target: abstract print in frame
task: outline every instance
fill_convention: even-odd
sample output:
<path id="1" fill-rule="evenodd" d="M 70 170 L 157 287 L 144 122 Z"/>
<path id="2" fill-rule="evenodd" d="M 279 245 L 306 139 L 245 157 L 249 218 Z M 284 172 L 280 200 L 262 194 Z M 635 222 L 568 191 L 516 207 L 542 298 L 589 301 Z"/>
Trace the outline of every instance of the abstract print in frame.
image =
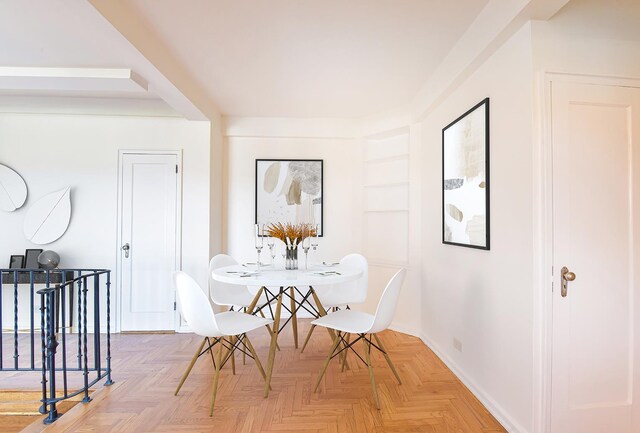
<path id="1" fill-rule="evenodd" d="M 474 248 L 490 250 L 489 187 L 489 98 L 486 98 L 447 126 L 442 130 L 443 206 L 443 231 L 442 235 L 443 243 Z"/>
<path id="2" fill-rule="evenodd" d="M 279 222 L 302 223 L 310 223 L 319 227 L 318 236 L 323 236 L 323 160 L 271 159 L 256 159 L 256 207 L 255 222 L 261 226 L 266 224 Z"/>

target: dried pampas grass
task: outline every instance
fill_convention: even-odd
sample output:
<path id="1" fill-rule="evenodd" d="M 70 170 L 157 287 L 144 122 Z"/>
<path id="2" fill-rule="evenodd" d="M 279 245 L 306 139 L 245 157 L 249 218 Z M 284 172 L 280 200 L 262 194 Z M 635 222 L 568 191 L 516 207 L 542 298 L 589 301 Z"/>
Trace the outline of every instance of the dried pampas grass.
<path id="1" fill-rule="evenodd" d="M 287 245 L 287 237 L 291 244 L 298 245 L 307 237 L 315 237 L 317 234 L 314 225 L 307 223 L 293 224 L 288 222 L 286 223 L 279 223 L 271 223 L 266 227 L 265 234 L 272 237 L 279 239 Z"/>

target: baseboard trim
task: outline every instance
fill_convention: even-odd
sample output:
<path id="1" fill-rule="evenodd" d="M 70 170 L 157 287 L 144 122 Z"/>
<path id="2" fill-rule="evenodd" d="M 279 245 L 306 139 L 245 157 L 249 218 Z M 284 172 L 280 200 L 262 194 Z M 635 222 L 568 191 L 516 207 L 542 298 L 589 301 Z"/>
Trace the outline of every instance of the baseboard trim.
<path id="1" fill-rule="evenodd" d="M 404 325 L 393 324 L 387 329 L 416 337 L 422 339 L 421 333 L 418 331 L 409 327 L 404 326 Z"/>
<path id="2" fill-rule="evenodd" d="M 472 380 L 468 378 L 458 366 L 438 348 L 439 347 L 427 337 L 421 334 L 420 338 L 426 346 L 430 348 L 454 374 L 485 407 L 509 433 L 529 433 L 529 431 L 514 421 L 510 415 L 486 392 Z"/>

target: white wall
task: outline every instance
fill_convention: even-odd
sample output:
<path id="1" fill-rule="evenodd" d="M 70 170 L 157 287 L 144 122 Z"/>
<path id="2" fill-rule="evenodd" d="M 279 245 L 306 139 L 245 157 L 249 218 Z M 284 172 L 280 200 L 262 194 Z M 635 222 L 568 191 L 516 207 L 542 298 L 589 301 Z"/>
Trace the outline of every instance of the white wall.
<path id="1" fill-rule="evenodd" d="M 549 21 L 532 21 L 533 65 L 536 85 L 534 109 L 534 160 L 539 181 L 534 192 L 534 201 L 538 201 L 540 208 L 533 211 L 536 217 L 535 226 L 539 228 L 534 236 L 534 254 L 537 269 L 535 297 L 534 332 L 535 355 L 534 380 L 536 387 L 533 398 L 534 414 L 534 431 L 544 432 L 549 422 L 550 396 L 551 328 L 552 324 L 551 305 L 551 282 L 548 277 L 553 252 L 550 243 L 551 220 L 546 219 L 550 210 L 550 197 L 546 195 L 551 184 L 545 153 L 545 142 L 549 124 L 545 116 L 549 116 L 550 90 L 547 83 L 560 79 L 578 80 L 602 84 L 612 77 L 617 86 L 627 78 L 640 78 L 640 3 L 634 0 L 621 0 L 614 3 L 602 0 L 573 0 Z"/>
<path id="2" fill-rule="evenodd" d="M 618 77 L 640 77 L 640 4 L 635 0 L 620 0 L 613 2 L 602 0 L 573 0 L 549 21 L 532 21 L 534 57 L 534 66 L 537 71 L 586 75 L 594 75 Z"/>
<path id="3" fill-rule="evenodd" d="M 418 127 L 406 127 L 366 136 L 362 142 L 359 211 L 361 212 L 359 224 L 360 229 L 359 238 L 363 253 L 369 260 L 369 288 L 367 300 L 361 309 L 373 312 L 388 281 L 400 268 L 406 268 L 408 272 L 398 302 L 397 310 L 391 327 L 396 330 L 414 335 L 421 335 L 421 273 L 420 164 L 420 147 Z M 378 130 L 381 124 L 367 126 Z"/>
<path id="4" fill-rule="evenodd" d="M 428 343 L 473 390 L 483 395 L 485 402 L 494 413 L 507 415 L 518 431 L 531 431 L 532 420 L 533 312 L 532 253 L 533 221 L 532 212 L 532 59 L 530 26 L 526 25 L 510 39 L 422 121 L 423 161 L 423 257 L 422 261 L 423 291 L 422 311 L 423 335 Z M 442 244 L 441 207 L 441 129 L 485 97 L 490 97 L 490 179 L 491 251 L 485 251 Z M 454 349 L 453 338 L 462 342 L 462 352 Z M 510 423 L 505 419 L 501 419 L 507 428 Z"/>
<path id="5" fill-rule="evenodd" d="M 409 232 L 412 241 L 417 235 L 420 245 L 410 245 L 409 268 L 418 271 L 418 275 L 410 278 L 402 293 L 410 296 L 401 303 L 394 326 L 398 329 L 417 334 L 443 359 L 509 431 L 522 433 L 542 431 L 544 424 L 540 411 L 540 346 L 541 322 L 538 316 L 542 287 L 537 273 L 541 252 L 537 239 L 540 235 L 540 140 L 542 133 L 540 87 L 542 72 L 640 77 L 640 32 L 637 25 L 638 7 L 634 0 L 620 0 L 614 7 L 605 0 L 573 0 L 548 22 L 534 21 L 526 24 L 499 46 L 492 46 L 493 53 L 461 78 L 452 78 L 453 88 L 434 89 L 432 93 L 444 95 L 435 102 L 427 97 L 412 103 L 427 107 L 424 118 L 411 120 L 409 107 L 400 107 L 391 115 L 361 120 L 358 132 L 352 132 L 344 144 L 355 149 L 351 156 L 360 162 L 352 179 L 354 186 L 352 215 L 343 214 L 354 221 L 352 248 L 366 253 L 366 236 L 376 236 L 365 229 L 365 165 L 367 144 L 397 130 L 409 130 L 410 197 L 417 193 L 418 210 L 410 209 Z M 485 97 L 491 99 L 491 251 L 483 251 L 441 244 L 441 129 Z M 252 138 L 228 138 L 229 189 L 228 204 L 228 251 L 252 260 L 250 225 L 253 220 L 253 159 L 257 157 L 318 157 L 311 139 L 274 138 L 272 132 L 261 134 L 250 128 Z M 364 308 L 370 309 L 381 289 L 377 287 L 389 277 L 395 265 L 374 259 L 371 269 L 370 300 Z M 281 128 L 284 120 L 263 119 L 258 129 Z M 315 128 L 297 128 L 293 137 L 304 136 Z M 462 343 L 462 352 L 453 348 L 454 337 Z M 417 256 L 417 266 L 410 261 Z"/>
<path id="6" fill-rule="evenodd" d="M 210 130 L 209 122 L 197 122 L 174 118 L 152 118 L 112 116 L 54 115 L 30 115 L 0 114 L 0 162 L 18 171 L 27 183 L 29 195 L 24 207 L 12 213 L 0 212 L 0 260 L 7 260 L 1 267 L 8 267 L 8 259 L 11 254 L 23 254 L 26 248 L 39 248 L 56 250 L 61 256 L 61 267 L 95 267 L 115 270 L 117 253 L 116 235 L 118 149 L 183 149 L 183 210 L 182 255 L 183 268 L 206 286 L 209 249 L 209 160 Z M 62 238 L 48 245 L 37 246 L 24 239 L 22 227 L 25 214 L 30 205 L 47 193 L 71 185 L 72 215 L 70 226 Z M 117 281 L 117 276 L 113 275 L 112 281 Z"/>
<path id="7" fill-rule="evenodd" d="M 544 330 L 540 314 L 541 299 L 547 288 L 537 273 L 544 253 L 540 243 L 540 195 L 543 187 L 540 169 L 543 129 L 541 88 L 545 72 L 582 75 L 601 75 L 613 77 L 640 77 L 640 32 L 637 25 L 640 9 L 633 1 L 616 2 L 615 7 L 603 0 L 573 0 L 548 22 L 534 21 L 524 26 L 460 84 L 448 92 L 442 102 L 431 107 L 421 126 L 423 149 L 423 257 L 422 332 L 425 340 L 481 400 L 510 432 L 542 432 L 545 425 L 543 409 L 539 401 L 543 398 L 540 344 Z M 441 128 L 486 96 L 491 97 L 491 252 L 477 251 L 441 244 L 441 149 Z M 453 337 L 463 342 L 462 353 L 453 348 Z"/>
<path id="8" fill-rule="evenodd" d="M 255 160 L 267 158 L 276 159 L 322 159 L 324 172 L 323 200 L 324 210 L 324 236 L 320 238 L 317 252 L 310 251 L 310 261 L 336 261 L 346 254 L 359 250 L 353 231 L 355 207 L 353 202 L 355 173 L 353 166 L 357 153 L 356 141 L 348 138 L 292 138 L 270 137 L 228 137 L 226 147 L 227 160 L 226 213 L 226 251 L 238 261 L 250 261 L 255 262 L 256 254 L 253 237 L 253 226 L 255 218 Z M 268 249 L 262 251 L 262 261 L 266 261 Z M 275 259 L 280 265 L 283 259 L 279 256 Z"/>
<path id="9" fill-rule="evenodd" d="M 241 261 L 255 261 L 256 255 L 253 240 L 255 177 L 255 159 L 264 158 L 303 159 L 324 159 L 324 202 L 325 236 L 320 239 L 318 251 L 310 253 L 310 262 L 336 261 L 348 253 L 359 252 L 369 260 L 369 292 L 366 303 L 352 308 L 374 313 L 380 296 L 391 275 L 403 266 L 410 270 L 399 303 L 393 327 L 418 336 L 420 327 L 420 292 L 419 179 L 418 159 L 410 160 L 409 155 L 418 155 L 420 143 L 413 139 L 408 128 L 361 139 L 357 123 L 346 119 L 305 119 L 229 118 L 227 124 L 225 190 L 226 252 Z M 382 182 L 382 171 L 386 166 L 389 177 L 398 176 L 407 182 L 401 188 L 406 195 L 406 204 L 395 206 L 403 210 L 397 213 L 403 222 L 402 227 L 380 227 L 380 222 L 373 224 L 367 218 L 388 217 L 384 196 L 377 197 L 382 191 L 368 186 Z M 404 233 L 401 238 L 389 239 L 384 234 L 403 229 Z M 395 243 L 398 254 L 390 256 L 388 240 Z M 396 165 L 398 154 L 405 163 L 400 170 Z M 371 160 L 373 171 L 367 175 L 367 160 Z M 382 239 L 385 243 L 378 245 L 370 239 Z M 269 251 L 265 247 L 262 258 L 264 262 Z M 282 259 L 278 254 L 276 261 L 281 265 Z M 383 212 L 370 212 L 376 208 Z"/>

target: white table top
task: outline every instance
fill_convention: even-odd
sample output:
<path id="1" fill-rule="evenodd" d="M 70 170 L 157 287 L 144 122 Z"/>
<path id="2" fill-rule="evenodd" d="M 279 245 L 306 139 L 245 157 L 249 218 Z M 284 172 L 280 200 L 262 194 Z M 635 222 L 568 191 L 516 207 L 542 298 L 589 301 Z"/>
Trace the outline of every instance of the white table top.
<path id="1" fill-rule="evenodd" d="M 309 269 L 287 270 L 277 266 L 274 269 L 272 266 L 262 267 L 258 270 L 256 266 L 250 266 L 235 265 L 217 269 L 212 272 L 212 277 L 214 280 L 230 284 L 249 286 L 263 286 L 270 287 L 281 286 L 285 287 L 294 286 L 320 286 L 324 285 L 342 283 L 355 280 L 362 276 L 362 271 L 358 269 L 345 267 L 340 265 L 330 266 L 319 265 L 309 266 Z"/>

